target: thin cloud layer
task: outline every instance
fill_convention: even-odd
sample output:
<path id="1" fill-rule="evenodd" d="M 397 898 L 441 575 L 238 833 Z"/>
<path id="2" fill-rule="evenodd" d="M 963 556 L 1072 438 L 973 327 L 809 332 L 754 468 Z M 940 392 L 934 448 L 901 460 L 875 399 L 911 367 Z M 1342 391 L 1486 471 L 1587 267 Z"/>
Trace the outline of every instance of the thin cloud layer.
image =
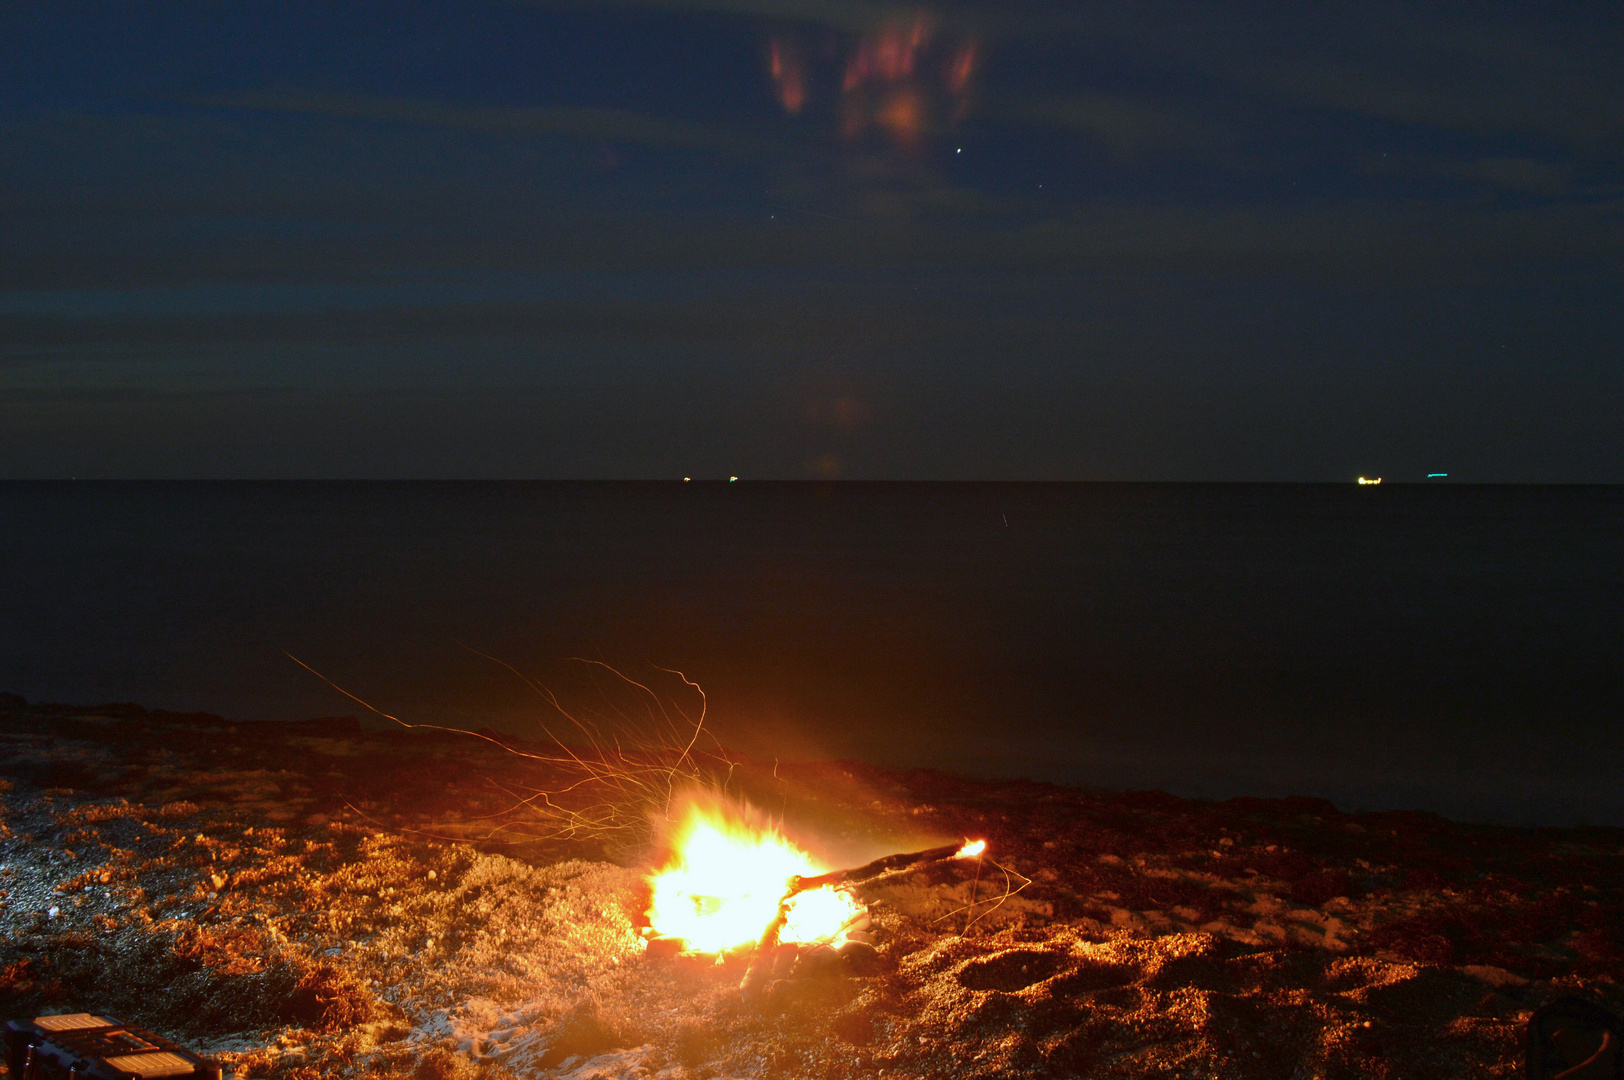
<path id="1" fill-rule="evenodd" d="M 1624 186 L 1615 28 L 1587 17 L 1492 7 L 1468 17 L 1404 4 L 1296 9 L 1201 5 L 628 3 L 473 7 L 325 14 L 222 13 L 210 34 L 109 27 L 128 47 L 75 76 L 99 47 L 63 16 L 5 24 L 0 81 L 0 239 L 15 256 L 0 264 L 0 385 L 11 430 L 34 433 L 0 448 L 0 469 L 48 476 L 81 447 L 103 446 L 103 470 L 185 471 L 198 443 L 238 422 L 267 434 L 265 470 L 288 475 L 299 411 L 380 433 L 430 386 L 454 401 L 435 444 L 477 473 L 480 395 L 521 388 L 542 415 L 585 393 L 589 455 L 543 439 L 519 456 L 537 476 L 614 467 L 649 476 L 733 444 L 760 475 L 1071 475 L 1200 476 L 1197 461 L 1242 461 L 1264 427 L 1280 476 L 1336 475 L 1340 443 L 1315 431 L 1414 445 L 1367 415 L 1381 385 L 1431 405 L 1429 428 L 1469 442 L 1489 421 L 1448 421 L 1448 403 L 1487 419 L 1462 387 L 1492 384 L 1531 408 L 1495 461 L 1543 462 L 1624 460 L 1607 425 L 1573 428 L 1572 387 L 1601 402 L 1618 397 L 1616 292 L 1624 285 Z M 128 456 L 112 447 L 144 417 L 185 427 L 189 450 Z M 723 439 L 612 401 L 681 400 Z M 357 435 L 346 476 L 392 452 Z M 1088 454 L 1053 393 L 1091 417 Z M 1183 433 L 1201 429 L 1235 452 L 1195 453 Z M 233 435 L 235 475 L 253 475 L 251 447 Z M 1109 422 L 1081 404 L 1093 396 L 1127 412 Z M 635 420 L 654 433 L 609 452 Z M 400 469 L 434 455 L 400 449 Z"/>
<path id="2" fill-rule="evenodd" d="M 293 92 L 262 92 L 198 100 L 199 105 L 246 111 L 321 116 L 353 121 L 405 124 L 529 135 L 564 135 L 595 140 L 651 146 L 719 149 L 737 141 L 717 128 L 618 109 L 575 107 L 507 108 L 465 108 L 418 100 Z"/>

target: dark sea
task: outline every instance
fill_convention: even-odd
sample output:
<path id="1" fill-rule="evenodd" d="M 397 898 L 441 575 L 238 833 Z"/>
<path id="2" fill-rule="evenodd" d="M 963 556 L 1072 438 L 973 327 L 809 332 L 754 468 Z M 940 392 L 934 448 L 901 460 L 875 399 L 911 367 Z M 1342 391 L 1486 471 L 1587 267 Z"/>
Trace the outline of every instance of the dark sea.
<path id="1" fill-rule="evenodd" d="M 513 670 L 581 694 L 579 656 L 604 661 L 666 690 L 676 668 L 705 688 L 710 729 L 738 752 L 764 760 L 838 759 L 1209 797 L 1317 794 L 1349 809 L 1421 808 L 1475 821 L 1624 824 L 1624 488 L 1583 486 L 770 483 L 332 482 L 0 482 L 0 688 L 40 702 L 121 702 L 264 721 L 366 713 L 284 654 L 291 653 L 377 708 L 409 720 L 537 735 L 558 716 Z"/>

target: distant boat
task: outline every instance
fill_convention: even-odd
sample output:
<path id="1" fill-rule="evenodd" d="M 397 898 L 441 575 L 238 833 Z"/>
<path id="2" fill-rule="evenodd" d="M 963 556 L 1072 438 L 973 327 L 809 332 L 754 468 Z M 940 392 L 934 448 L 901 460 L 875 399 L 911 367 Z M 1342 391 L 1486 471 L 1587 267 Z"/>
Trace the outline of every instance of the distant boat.
<path id="1" fill-rule="evenodd" d="M 1367 478 L 1362 476 L 1356 481 L 1360 485 L 1374 485 L 1379 484 L 1383 481 L 1380 477 L 1372 478 Z"/>

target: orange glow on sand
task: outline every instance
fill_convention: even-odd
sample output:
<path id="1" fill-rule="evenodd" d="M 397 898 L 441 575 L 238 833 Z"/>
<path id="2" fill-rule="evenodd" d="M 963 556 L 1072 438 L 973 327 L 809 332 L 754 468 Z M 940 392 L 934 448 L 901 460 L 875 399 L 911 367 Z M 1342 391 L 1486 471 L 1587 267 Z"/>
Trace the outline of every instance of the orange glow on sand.
<path id="1" fill-rule="evenodd" d="M 775 827 L 751 825 L 723 810 L 694 806 L 675 832 L 671 856 L 649 879 L 652 891 L 649 913 L 651 928 L 659 935 L 684 939 L 690 951 L 717 952 L 755 944 L 777 916 L 793 878 L 822 874 L 829 869 L 790 842 Z M 780 942 L 805 944 L 826 941 L 840 945 L 844 928 L 864 910 L 850 892 L 829 884 L 799 893 L 789 900 Z"/>

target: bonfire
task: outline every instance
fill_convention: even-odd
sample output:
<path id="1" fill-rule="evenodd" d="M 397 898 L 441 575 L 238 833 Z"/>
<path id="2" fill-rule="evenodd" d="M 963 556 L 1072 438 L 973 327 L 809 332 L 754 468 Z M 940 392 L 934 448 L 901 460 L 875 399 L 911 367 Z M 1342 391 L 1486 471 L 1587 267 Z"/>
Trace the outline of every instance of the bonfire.
<path id="1" fill-rule="evenodd" d="M 854 869 L 832 869 L 789 839 L 778 824 L 729 793 L 728 786 L 739 766 L 705 728 L 708 701 L 701 687 L 678 670 L 660 669 L 694 697 L 689 707 L 602 662 L 573 658 L 588 671 L 610 680 L 595 685 L 605 704 L 589 714 L 565 708 L 555 693 L 495 657 L 486 657 L 524 680 L 573 729 L 579 745 L 570 745 L 544 726 L 549 752 L 525 750 L 491 732 L 464 733 L 543 765 L 568 782 L 511 794 L 513 801 L 481 839 L 507 834 L 526 839 L 589 838 L 637 832 L 647 822 L 664 838 L 666 855 L 648 875 L 649 898 L 644 935 L 649 956 L 748 957 L 751 964 L 739 987 L 746 1001 L 759 1002 L 774 985 L 845 966 L 862 969 L 874 956 L 866 894 L 922 868 L 967 860 L 974 865 L 969 902 L 951 907 L 943 918 L 991 905 L 994 909 L 1032 882 L 1000 866 L 1004 892 L 983 898 L 977 895 L 987 843 L 976 840 L 884 856 Z M 375 708 L 290 655 L 291 659 L 375 714 L 405 729 L 448 732 L 453 729 L 408 722 Z"/>
<path id="2" fill-rule="evenodd" d="M 719 954 L 731 949 L 755 946 L 772 926 L 778 941 L 789 944 L 845 944 L 847 931 L 866 926 L 866 911 L 850 890 L 832 882 L 805 889 L 797 888 L 797 882 L 828 871 L 770 825 L 750 825 L 745 814 L 694 805 L 679 825 L 669 860 L 651 874 L 650 929 L 656 938 L 679 942 L 684 950 Z"/>
<path id="3" fill-rule="evenodd" d="M 739 989 L 748 1002 L 771 996 L 772 984 L 830 971 L 837 960 L 861 970 L 874 957 L 868 909 L 860 894 L 880 881 L 948 860 L 975 860 L 978 875 L 986 844 L 978 841 L 886 856 L 854 869 L 830 870 L 791 842 L 772 824 L 752 824 L 750 812 L 693 804 L 677 828 L 669 859 L 650 875 L 649 946 L 657 954 L 711 954 L 718 960 L 728 951 L 747 951 L 752 959 Z"/>

